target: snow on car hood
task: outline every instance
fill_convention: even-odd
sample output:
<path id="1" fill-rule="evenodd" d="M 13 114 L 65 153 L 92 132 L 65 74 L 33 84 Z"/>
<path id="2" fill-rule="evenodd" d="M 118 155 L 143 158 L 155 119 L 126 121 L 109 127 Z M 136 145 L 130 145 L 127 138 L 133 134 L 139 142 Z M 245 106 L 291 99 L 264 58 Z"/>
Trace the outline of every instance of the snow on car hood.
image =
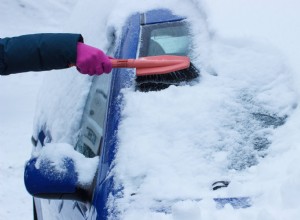
<path id="1" fill-rule="evenodd" d="M 274 49 L 264 44 L 252 41 L 240 39 L 224 39 L 210 33 L 203 15 L 196 15 L 202 12 L 195 8 L 189 8 L 187 2 L 182 8 L 179 2 L 180 15 L 185 15 L 192 24 L 192 31 L 195 44 L 193 61 L 202 71 L 202 75 L 198 84 L 190 86 L 171 87 L 163 91 L 146 93 L 136 92 L 129 88 L 123 90 L 124 102 L 121 121 L 118 132 L 119 143 L 113 169 L 116 190 L 120 190 L 120 197 L 111 197 L 108 206 L 113 219 L 116 215 L 121 219 L 173 219 L 180 219 L 181 214 L 188 210 L 191 216 L 182 214 L 190 219 L 199 219 L 203 210 L 211 214 L 216 213 L 221 216 L 226 212 L 228 216 L 238 219 L 245 213 L 258 213 L 255 206 L 247 210 L 233 211 L 230 207 L 219 213 L 212 199 L 219 197 L 241 197 L 248 196 L 255 200 L 264 200 L 260 197 L 269 190 L 266 184 L 261 188 L 252 185 L 260 179 L 253 170 L 268 157 L 274 134 L 277 128 L 283 125 L 297 105 L 295 93 L 292 87 L 292 79 L 290 70 L 285 64 L 280 53 Z M 231 182 L 228 188 L 216 191 L 211 190 L 211 183 L 221 180 L 227 180 Z M 172 3 L 172 10 L 177 11 Z"/>

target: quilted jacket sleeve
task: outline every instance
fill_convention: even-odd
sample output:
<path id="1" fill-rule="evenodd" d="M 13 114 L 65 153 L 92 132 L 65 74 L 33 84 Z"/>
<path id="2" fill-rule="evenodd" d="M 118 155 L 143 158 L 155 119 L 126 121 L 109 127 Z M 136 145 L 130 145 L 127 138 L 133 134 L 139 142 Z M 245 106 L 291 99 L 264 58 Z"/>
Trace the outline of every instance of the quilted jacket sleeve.
<path id="1" fill-rule="evenodd" d="M 39 34 L 25 35 L 17 37 L 7 38 L 0 39 L 0 75 L 6 75 L 16 73 L 31 71 L 40 71 L 66 68 L 76 63 L 76 56 L 77 42 L 82 42 L 83 40 L 81 34 L 58 34 L 48 33 L 46 34 Z"/>

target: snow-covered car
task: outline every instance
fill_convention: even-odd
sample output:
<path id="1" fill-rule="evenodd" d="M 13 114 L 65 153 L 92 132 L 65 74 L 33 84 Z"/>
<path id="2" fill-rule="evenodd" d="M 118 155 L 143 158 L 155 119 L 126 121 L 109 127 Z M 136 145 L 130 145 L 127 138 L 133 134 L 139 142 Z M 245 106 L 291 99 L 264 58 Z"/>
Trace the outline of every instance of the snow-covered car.
<path id="1" fill-rule="evenodd" d="M 157 79 L 148 79 L 135 78 L 134 71 L 126 69 L 114 69 L 111 74 L 94 77 L 89 82 L 87 94 L 80 102 L 84 103 L 82 114 L 70 116 L 80 128 L 80 132 L 71 134 L 76 141 L 74 147 L 66 143 L 73 143 L 67 139 L 65 143 L 56 143 L 52 141 L 63 129 L 59 124 L 48 125 L 42 118 L 38 119 L 37 129 L 32 139 L 35 150 L 39 152 L 30 159 L 26 165 L 25 172 L 25 184 L 29 193 L 34 196 L 34 214 L 36 219 L 116 219 L 120 218 L 118 211 L 110 206 L 115 198 L 121 198 L 126 192 L 122 192 L 122 186 L 116 186 L 115 178 L 117 174 L 113 172 L 114 162 L 117 156 L 118 148 L 118 138 L 117 134 L 120 123 L 120 116 L 123 103 L 122 88 L 134 88 L 139 92 L 161 90 L 177 83 L 171 80 Z M 171 11 L 160 9 L 141 14 L 137 13 L 130 17 L 123 29 L 120 39 L 115 39 L 112 33 L 110 51 L 114 51 L 113 57 L 130 58 L 167 54 L 178 55 L 189 55 L 192 43 L 192 39 L 189 30 L 189 23 L 182 17 L 174 15 Z M 229 203 L 236 208 L 244 208 L 250 206 L 249 197 L 238 197 L 230 198 L 224 197 L 214 199 L 219 208 Z M 171 200 L 165 201 L 158 199 L 150 206 L 153 213 L 170 213 L 170 204 L 182 200 L 179 197 L 176 201 Z M 64 94 L 60 102 L 55 107 L 58 112 L 62 109 L 68 111 L 64 104 L 74 98 L 74 93 Z M 230 183 L 225 180 L 221 180 L 213 184 L 212 191 L 226 186 Z M 189 80 L 193 81 L 200 75 L 200 71 L 192 65 L 190 70 L 194 75 Z M 60 114 L 47 117 L 57 121 L 65 121 Z M 129 192 L 133 200 L 139 196 L 138 192 Z M 69 84 L 70 90 L 74 92 L 77 88 L 72 89 L 72 83 Z M 47 108 L 52 108 L 49 102 Z M 136 166 L 140 166 L 137 161 Z"/>

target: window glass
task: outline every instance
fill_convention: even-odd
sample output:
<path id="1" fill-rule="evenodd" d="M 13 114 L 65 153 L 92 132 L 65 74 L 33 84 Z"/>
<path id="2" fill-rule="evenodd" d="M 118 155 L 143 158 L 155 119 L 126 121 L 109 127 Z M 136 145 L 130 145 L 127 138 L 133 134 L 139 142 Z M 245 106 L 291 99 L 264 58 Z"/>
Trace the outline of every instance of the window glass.
<path id="1" fill-rule="evenodd" d="M 172 22 L 160 23 L 155 24 L 141 25 L 141 40 L 139 46 L 139 57 L 152 56 L 162 55 L 166 55 L 189 56 L 192 46 L 192 38 L 189 29 L 189 23 L 185 21 L 176 21 Z M 200 71 L 191 63 L 188 70 L 182 70 L 171 72 L 167 74 L 157 75 L 153 74 L 153 75 L 142 76 L 136 77 L 135 82 L 135 89 L 142 92 L 157 91 L 168 88 L 171 85 L 182 85 L 182 82 L 189 82 L 199 77 Z"/>
<path id="2" fill-rule="evenodd" d="M 147 56 L 162 55 L 166 54 L 171 55 L 188 55 L 191 47 L 191 40 L 188 27 L 186 22 L 180 21 L 178 22 L 172 22 L 155 24 L 145 25 L 142 26 L 142 40 L 140 50 L 140 56 Z"/>
<path id="3" fill-rule="evenodd" d="M 75 149 L 83 154 L 88 157 L 93 157 L 101 153 L 101 145 L 103 134 L 106 113 L 108 97 L 109 89 L 110 88 L 111 74 L 102 74 L 104 75 L 94 77 L 90 91 L 88 97 L 84 111 L 81 126 L 81 130 Z"/>

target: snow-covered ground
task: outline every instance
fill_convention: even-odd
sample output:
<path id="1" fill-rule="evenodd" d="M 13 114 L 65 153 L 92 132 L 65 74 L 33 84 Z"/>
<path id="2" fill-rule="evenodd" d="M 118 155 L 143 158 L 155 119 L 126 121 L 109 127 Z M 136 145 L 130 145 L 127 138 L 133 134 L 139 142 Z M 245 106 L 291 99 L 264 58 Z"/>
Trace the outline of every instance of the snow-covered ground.
<path id="1" fill-rule="evenodd" d="M 30 157 L 32 147 L 30 139 L 32 134 L 32 128 L 37 95 L 40 88 L 43 76 L 48 73 L 23 73 L 18 75 L 6 76 L 0 78 L 0 140 L 1 151 L 0 158 L 0 219 L 32 219 L 32 199 L 25 189 L 23 178 L 25 161 Z M 61 1 L 15 0 L 2 0 L 0 6 L 0 38 L 32 33 L 47 32 L 61 32 L 61 23 L 69 16 L 72 6 L 72 1 L 65 0 Z"/>
<path id="2" fill-rule="evenodd" d="M 170 1 L 141 4 L 133 0 L 127 1 L 126 5 L 120 1 L 108 2 L 87 0 L 78 1 L 79 7 L 75 7 L 74 1 L 3 0 L 0 6 L 0 37 L 10 36 L 28 33 L 67 31 L 61 29 L 63 23 L 72 17 L 68 30 L 84 32 L 87 41 L 99 46 L 106 46 L 98 40 L 104 39 L 101 27 L 105 27 L 108 18 L 108 23 L 120 25 L 126 15 L 135 8 L 144 9 L 168 3 L 176 12 L 190 16 L 192 21 L 199 21 L 193 27 L 195 35 L 195 62 L 203 67 L 201 81 L 194 86 L 172 87 L 159 93 L 136 93 L 129 89 L 124 91 L 125 102 L 119 134 L 120 144 L 114 171 L 118 176 L 117 183 L 121 184 L 125 189 L 123 198 L 112 200 L 113 208 L 122 213 L 122 219 L 209 219 L 300 219 L 299 189 L 300 183 L 300 173 L 297 169 L 300 152 L 299 146 L 300 112 L 297 106 L 299 101 L 300 65 L 297 60 L 300 56 L 299 29 L 300 17 L 299 13 L 300 5 L 297 0 L 251 0 L 210 0 Z M 23 167 L 31 152 L 30 139 L 37 92 L 41 86 L 42 77 L 48 73 L 28 73 L 0 78 L 0 142 L 1 146 L 0 167 L 0 219 L 30 219 L 32 215 L 31 197 L 26 192 L 23 183 Z M 233 210 L 229 205 L 218 211 L 210 198 L 229 196 L 248 196 L 253 196 L 253 206 L 247 209 Z M 151 208 L 156 207 L 155 201 L 165 201 L 172 211 L 169 215 L 151 213 Z M 219 191 L 212 191 L 209 184 L 218 180 L 231 180 L 229 187 Z M 197 13 L 196 7 L 190 8 L 189 4 L 196 4 L 207 14 Z M 99 23 L 98 28 L 94 28 L 93 23 Z M 136 193 L 136 197 L 130 197 L 131 193 Z"/>

